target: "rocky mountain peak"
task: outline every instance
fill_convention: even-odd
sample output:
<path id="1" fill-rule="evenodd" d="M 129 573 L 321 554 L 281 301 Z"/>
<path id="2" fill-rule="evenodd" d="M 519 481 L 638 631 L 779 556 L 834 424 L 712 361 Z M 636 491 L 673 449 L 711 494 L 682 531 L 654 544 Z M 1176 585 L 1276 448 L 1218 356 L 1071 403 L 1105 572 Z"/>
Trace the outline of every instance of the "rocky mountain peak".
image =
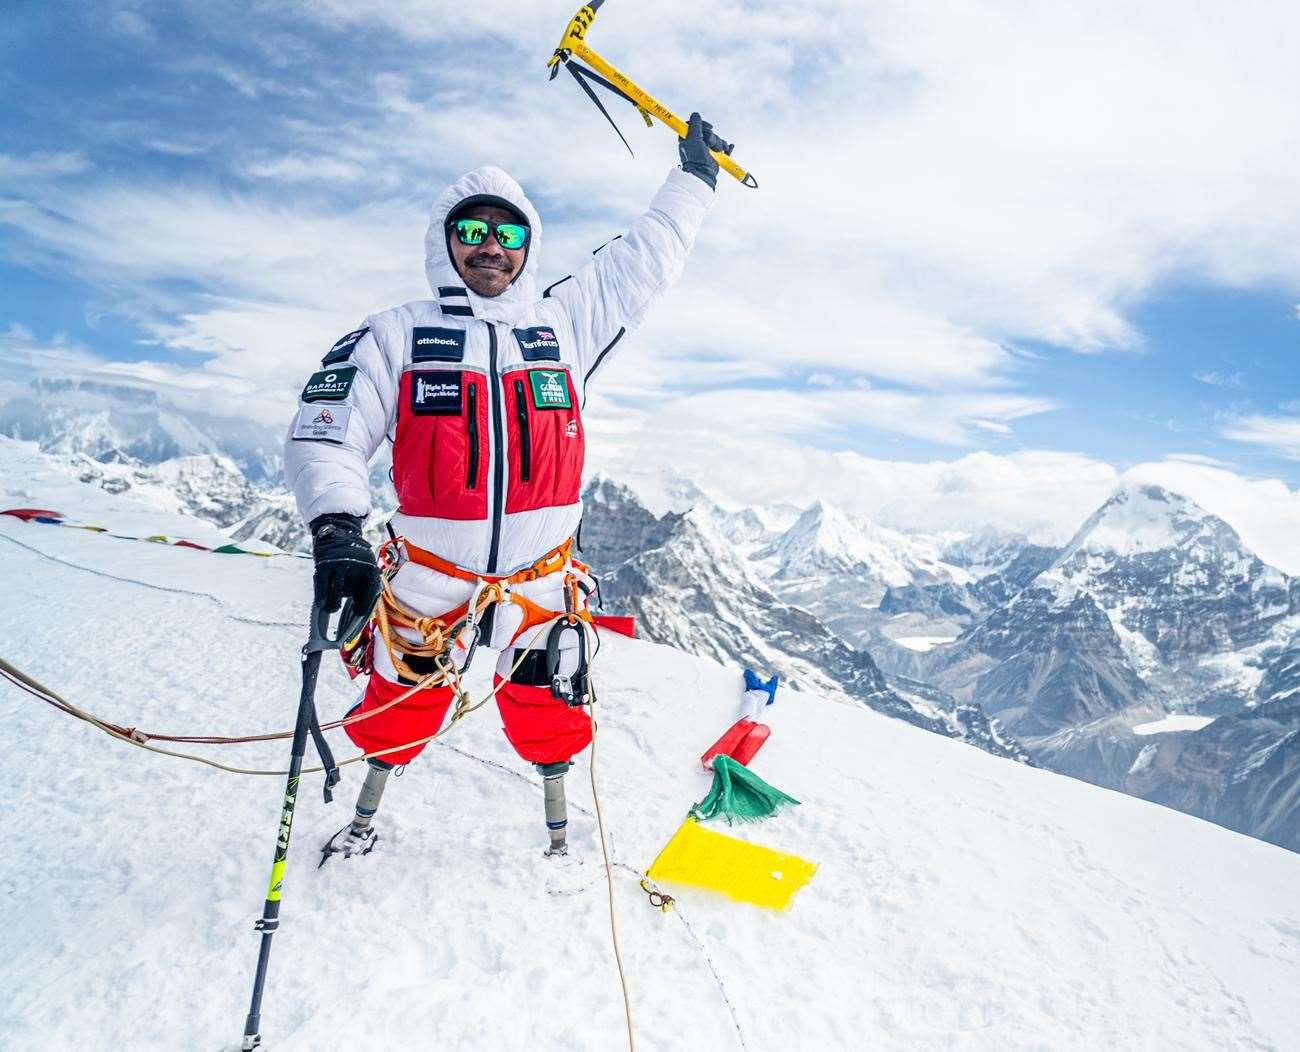
<path id="1" fill-rule="evenodd" d="M 1199 537 L 1210 537 L 1223 542 L 1241 544 L 1231 527 L 1184 496 L 1155 485 L 1127 483 L 1116 490 L 1111 496 L 1079 529 L 1063 551 L 1059 563 L 1067 563 L 1080 551 L 1124 557 L 1182 546 Z"/>
<path id="2" fill-rule="evenodd" d="M 926 538 L 910 536 L 852 516 L 839 507 L 824 501 L 816 501 L 805 510 L 791 527 L 756 554 L 755 559 L 773 561 L 773 580 L 794 582 L 846 575 L 856 578 L 858 587 L 867 586 L 866 594 L 875 602 L 889 586 L 901 586 L 921 581 L 948 580 L 954 576 L 954 569 L 939 562 L 936 544 L 928 544 Z"/>
<path id="3" fill-rule="evenodd" d="M 1121 487 L 1081 527 L 1052 568 L 1039 579 L 1049 588 L 1086 591 L 1126 627 L 1141 634 L 1169 660 L 1180 654 L 1220 652 L 1260 641 L 1273 623 L 1290 612 L 1293 605 L 1289 579 L 1248 550 L 1232 527 L 1185 497 L 1156 486 L 1131 484 Z"/>

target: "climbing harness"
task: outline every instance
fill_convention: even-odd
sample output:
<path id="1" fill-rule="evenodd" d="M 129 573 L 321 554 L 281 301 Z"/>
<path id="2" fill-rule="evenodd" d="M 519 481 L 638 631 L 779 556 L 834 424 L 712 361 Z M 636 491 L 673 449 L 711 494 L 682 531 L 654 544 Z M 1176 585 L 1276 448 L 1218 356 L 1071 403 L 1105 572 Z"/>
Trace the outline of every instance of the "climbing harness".
<path id="1" fill-rule="evenodd" d="M 550 79 L 554 81 L 562 64 L 566 66 L 576 82 L 609 122 L 631 153 L 631 146 L 590 85 L 594 82 L 632 104 L 649 127 L 657 119 L 673 130 L 681 138 L 686 137 L 687 123 L 621 72 L 589 46 L 586 37 L 604 0 L 592 0 L 577 12 L 568 25 L 563 36 L 547 64 L 551 71 Z M 719 166 L 747 187 L 758 188 L 757 179 L 731 158 L 733 146 L 713 133 L 707 144 Z"/>
<path id="2" fill-rule="evenodd" d="M 382 641 L 394 668 L 407 682 L 422 679 L 409 663 L 410 658 L 433 661 L 441 682 L 459 688 L 459 678 L 480 642 L 482 619 L 488 609 L 500 603 L 512 603 L 523 612 L 517 634 L 521 635 L 536 627 L 562 622 L 571 626 L 592 622 L 592 616 L 578 598 L 589 567 L 573 558 L 571 539 L 526 567 L 504 576 L 476 574 L 396 536 L 380 546 L 379 555 L 383 588 L 370 628 Z M 428 618 L 411 611 L 395 598 L 389 581 L 407 561 L 450 577 L 476 584 L 474 592 L 466 602 L 442 614 Z M 564 573 L 565 613 L 558 615 L 514 590 L 514 586 L 558 573 Z M 369 644 L 359 643 L 344 657 L 356 671 L 368 671 Z M 466 653 L 459 671 L 451 659 L 452 647 L 461 647 Z"/>

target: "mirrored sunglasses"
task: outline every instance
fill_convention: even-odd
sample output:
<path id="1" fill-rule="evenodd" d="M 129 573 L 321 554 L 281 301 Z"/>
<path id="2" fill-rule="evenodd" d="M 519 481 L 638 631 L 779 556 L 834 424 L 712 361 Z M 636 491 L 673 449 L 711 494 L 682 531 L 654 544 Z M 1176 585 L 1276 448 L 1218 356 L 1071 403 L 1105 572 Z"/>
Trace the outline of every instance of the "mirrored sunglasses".
<path id="1" fill-rule="evenodd" d="M 490 229 L 501 247 L 510 250 L 520 250 L 527 244 L 530 232 L 527 226 L 516 223 L 505 223 L 491 224 L 484 220 L 472 218 L 463 218 L 455 221 L 453 225 L 458 240 L 462 245 L 471 246 L 482 245 L 486 240 Z"/>

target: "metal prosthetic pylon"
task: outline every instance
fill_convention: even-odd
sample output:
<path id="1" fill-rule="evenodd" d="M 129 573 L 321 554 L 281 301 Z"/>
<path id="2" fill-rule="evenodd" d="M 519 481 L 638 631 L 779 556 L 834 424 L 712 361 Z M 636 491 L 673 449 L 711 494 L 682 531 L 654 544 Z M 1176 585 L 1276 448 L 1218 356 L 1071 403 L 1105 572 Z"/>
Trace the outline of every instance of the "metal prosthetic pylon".
<path id="1" fill-rule="evenodd" d="M 346 859 L 358 855 L 370 854 L 378 840 L 378 835 L 372 824 L 389 777 L 395 765 L 375 758 L 366 760 L 368 768 L 366 776 L 358 796 L 352 821 L 336 833 L 322 849 L 321 867 L 333 856 L 340 854 Z"/>
<path id="2" fill-rule="evenodd" d="M 545 817 L 550 843 L 544 853 L 546 857 L 567 855 L 567 806 L 564 777 L 572 765 L 571 760 L 562 762 L 534 765 L 543 779 Z"/>

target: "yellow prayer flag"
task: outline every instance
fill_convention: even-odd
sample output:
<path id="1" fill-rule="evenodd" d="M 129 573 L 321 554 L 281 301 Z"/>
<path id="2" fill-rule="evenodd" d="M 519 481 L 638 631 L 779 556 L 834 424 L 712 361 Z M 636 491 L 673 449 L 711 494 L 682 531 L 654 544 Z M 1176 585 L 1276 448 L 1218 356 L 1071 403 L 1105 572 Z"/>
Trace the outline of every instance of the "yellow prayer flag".
<path id="1" fill-rule="evenodd" d="M 811 879 L 817 868 L 816 864 L 796 856 L 780 852 L 702 827 L 694 818 L 688 816 L 649 868 L 646 876 L 658 882 L 683 884 L 713 890 L 735 900 L 777 910 L 787 909 L 796 892 Z"/>

